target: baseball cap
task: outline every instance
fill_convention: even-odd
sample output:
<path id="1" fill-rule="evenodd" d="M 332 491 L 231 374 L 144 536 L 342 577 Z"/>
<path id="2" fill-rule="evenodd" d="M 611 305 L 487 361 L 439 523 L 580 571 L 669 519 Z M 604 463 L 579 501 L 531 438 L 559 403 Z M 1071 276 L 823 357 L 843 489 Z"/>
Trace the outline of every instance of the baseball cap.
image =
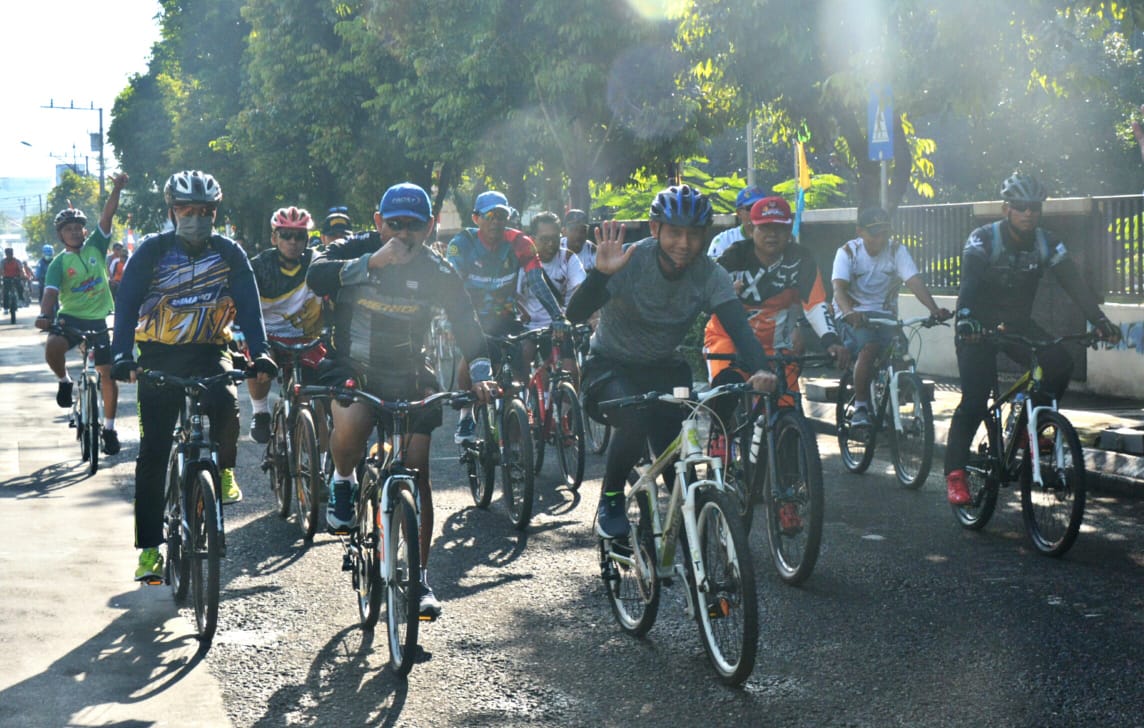
<path id="1" fill-rule="evenodd" d="M 871 231 L 882 228 L 891 228 L 891 223 L 890 216 L 885 210 L 880 207 L 868 207 L 859 210 L 857 226 Z"/>
<path id="2" fill-rule="evenodd" d="M 432 215 L 430 199 L 426 191 L 418 185 L 406 182 L 391 186 L 383 195 L 379 203 L 379 211 L 383 219 L 399 217 L 411 217 L 423 221 L 428 221 Z"/>
<path id="3" fill-rule="evenodd" d="M 563 225 L 567 226 L 585 224 L 589 224 L 589 217 L 585 211 L 578 209 L 570 209 L 566 214 L 563 220 Z"/>
<path id="4" fill-rule="evenodd" d="M 494 209 L 500 208 L 504 210 L 506 214 L 511 214 L 512 210 L 508 203 L 507 198 L 502 193 L 495 191 L 487 191 L 477 196 L 474 206 L 474 214 L 483 215 Z"/>
<path id="5" fill-rule="evenodd" d="M 735 206 L 737 210 L 745 207 L 750 208 L 756 202 L 768 196 L 762 189 L 757 186 L 747 186 L 737 194 Z"/>
<path id="6" fill-rule="evenodd" d="M 750 217 L 751 223 L 755 225 L 768 224 L 774 224 L 791 225 L 793 221 L 789 204 L 784 198 L 777 196 L 769 196 L 757 201 L 751 206 Z"/>
<path id="7" fill-rule="evenodd" d="M 333 207 L 328 210 L 328 214 L 321 226 L 321 233 L 330 236 L 344 237 L 349 232 L 351 224 L 347 208 L 343 207 Z"/>

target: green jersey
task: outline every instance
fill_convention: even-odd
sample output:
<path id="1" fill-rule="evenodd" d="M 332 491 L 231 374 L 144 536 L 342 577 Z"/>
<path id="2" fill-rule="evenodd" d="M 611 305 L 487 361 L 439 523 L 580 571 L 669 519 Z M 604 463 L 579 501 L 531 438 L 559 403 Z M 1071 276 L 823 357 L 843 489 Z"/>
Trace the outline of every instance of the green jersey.
<path id="1" fill-rule="evenodd" d="M 54 257 L 49 266 L 44 281 L 45 290 L 55 288 L 59 293 L 59 314 L 76 318 L 92 320 L 105 318 L 112 312 L 114 305 L 108 281 L 108 273 L 105 261 L 111 238 L 97 228 L 87 238 L 77 254 L 66 249 Z"/>

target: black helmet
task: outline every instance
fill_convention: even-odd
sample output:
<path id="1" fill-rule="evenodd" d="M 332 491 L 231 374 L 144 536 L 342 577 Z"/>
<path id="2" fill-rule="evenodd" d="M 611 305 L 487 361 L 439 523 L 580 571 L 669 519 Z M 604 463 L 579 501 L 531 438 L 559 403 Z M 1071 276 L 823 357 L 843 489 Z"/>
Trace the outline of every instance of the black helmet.
<path id="1" fill-rule="evenodd" d="M 705 227 L 710 223 L 712 212 L 711 206 L 706 196 L 686 185 L 677 186 L 673 185 L 657 194 L 650 207 L 649 219 L 654 221 L 682 227 Z"/>
<path id="2" fill-rule="evenodd" d="M 196 170 L 185 170 L 174 174 L 169 178 L 164 187 L 164 198 L 168 207 L 176 205 L 201 204 L 216 206 L 222 199 L 221 188 L 212 175 Z"/>
<path id="3" fill-rule="evenodd" d="M 57 231 L 63 226 L 70 223 L 77 222 L 82 225 L 86 226 L 87 219 L 83 211 L 78 209 L 70 207 L 59 212 L 54 219 L 54 225 Z"/>
<path id="4" fill-rule="evenodd" d="M 1042 184 L 1033 176 L 1021 173 L 1014 173 L 1003 182 L 1001 188 L 1002 199 L 1006 202 L 1043 202 L 1047 197 L 1047 192 Z"/>

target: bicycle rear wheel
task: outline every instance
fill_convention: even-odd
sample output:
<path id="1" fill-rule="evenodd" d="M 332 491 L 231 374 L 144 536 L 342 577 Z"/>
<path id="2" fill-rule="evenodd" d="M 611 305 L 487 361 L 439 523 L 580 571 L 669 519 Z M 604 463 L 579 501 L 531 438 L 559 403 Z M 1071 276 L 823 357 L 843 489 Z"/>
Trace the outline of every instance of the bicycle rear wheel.
<path id="1" fill-rule="evenodd" d="M 541 392 L 534 386 L 530 385 L 525 392 L 525 404 L 530 420 L 530 429 L 533 447 L 533 473 L 539 474 L 543 465 L 546 441 L 546 422 L 543 409 Z"/>
<path id="2" fill-rule="evenodd" d="M 166 580 L 176 603 L 181 604 L 186 600 L 189 584 L 190 565 L 188 555 L 183 548 L 182 513 L 183 501 L 183 493 L 180 482 L 181 475 L 178 462 L 178 445 L 172 448 L 169 458 L 165 487 L 164 539 L 167 549 L 166 560 L 164 566 Z"/>
<path id="3" fill-rule="evenodd" d="M 865 472 L 871 464 L 876 448 L 876 433 L 873 426 L 862 428 L 852 429 L 850 424 L 854 409 L 854 400 L 853 373 L 847 370 L 840 378 L 836 404 L 836 434 L 843 464 L 849 472 L 859 474 Z M 871 401 L 870 406 L 876 406 Z"/>
<path id="4" fill-rule="evenodd" d="M 291 511 L 291 484 L 289 450 L 289 431 L 285 407 L 281 400 L 275 404 L 272 420 L 271 437 L 267 445 L 267 462 L 272 489 L 275 495 L 277 506 L 276 511 L 280 517 L 287 518 Z"/>
<path id="5" fill-rule="evenodd" d="M 896 475 L 902 487 L 916 490 L 926 482 L 932 464 L 934 445 L 934 427 L 931 403 L 925 393 L 922 379 L 913 373 L 903 372 L 898 375 L 898 412 L 901 423 L 901 432 L 896 429 L 892 412 L 887 413 L 886 423 L 891 432 L 892 453 Z"/>
<path id="6" fill-rule="evenodd" d="M 498 446 L 491 429 L 490 418 L 490 405 L 475 405 L 474 411 L 476 447 L 466 455 L 470 458 L 469 466 L 470 472 L 469 482 L 471 494 L 475 504 L 480 508 L 487 508 L 492 500 L 495 483 Z"/>
<path id="7" fill-rule="evenodd" d="M 585 463 L 585 443 L 583 414 L 576 391 L 569 381 L 559 383 L 554 395 L 553 412 L 553 427 L 564 485 L 576 492 L 582 483 Z"/>
<path id="8" fill-rule="evenodd" d="M 624 632 L 639 637 L 645 635 L 654 624 L 658 613 L 661 589 L 656 567 L 657 559 L 648 492 L 630 492 L 627 498 L 627 513 L 635 546 L 628 540 L 612 540 L 610 550 L 606 550 L 606 541 L 600 539 L 602 577 L 613 615 Z"/>
<path id="9" fill-rule="evenodd" d="M 210 646 L 217 627 L 220 581 L 220 537 L 214 475 L 206 468 L 197 471 L 191 485 L 190 512 L 188 516 L 191 540 L 190 559 L 191 592 L 200 649 L 205 649 Z"/>
<path id="10" fill-rule="evenodd" d="M 357 595 L 360 623 L 364 631 L 372 630 L 378 621 L 383 593 L 381 576 L 379 570 L 379 550 L 385 546 L 381 541 L 381 517 L 378 500 L 378 472 L 372 467 L 367 466 L 360 487 L 361 495 L 358 500 L 358 522 L 350 546 L 354 569 L 352 574 L 353 584 Z"/>
<path id="11" fill-rule="evenodd" d="M 726 436 L 726 451 L 723 457 L 723 477 L 727 492 L 737 514 L 743 522 L 744 527 L 749 534 L 752 524 L 756 489 L 752 487 L 754 468 L 765 468 L 765 462 L 752 466 L 749 461 L 750 442 L 753 435 L 753 421 L 745 401 L 741 400 L 736 405 L 725 430 L 719 427 L 716 419 L 712 419 L 708 439 L 708 450 L 710 454 L 712 444 L 717 436 Z"/>
<path id="12" fill-rule="evenodd" d="M 398 675 L 405 676 L 411 669 L 416 655 L 420 615 L 420 549 L 419 524 L 413 496 L 407 488 L 400 488 L 395 495 L 387 540 L 386 552 L 390 560 L 388 572 L 385 577 L 387 622 L 391 665 Z"/>
<path id="13" fill-rule="evenodd" d="M 819 554 L 824 518 L 824 499 L 821 463 L 814 434 L 804 418 L 791 410 L 780 413 L 774 429 L 774 450 L 776 482 L 763 487 L 766 509 L 768 542 L 775 566 L 781 579 L 789 584 L 799 584 L 811 575 Z"/>
<path id="14" fill-rule="evenodd" d="M 84 415 L 85 421 L 84 436 L 87 442 L 86 447 L 88 454 L 88 475 L 94 475 L 98 470 L 100 451 L 100 439 L 102 428 L 102 424 L 99 418 L 99 401 L 100 393 L 98 383 L 98 377 L 93 379 L 85 378 L 86 384 L 84 388 L 85 408 Z"/>
<path id="15" fill-rule="evenodd" d="M 298 410 L 294 431 L 294 485 L 296 496 L 298 523 L 305 541 L 309 542 L 313 540 L 319 520 L 320 490 L 322 486 L 320 457 L 318 451 L 317 433 L 311 412 L 307 408 L 303 407 Z"/>
<path id="16" fill-rule="evenodd" d="M 726 494 L 715 489 L 706 489 L 697 496 L 697 537 L 706 583 L 699 586 L 689 559 L 693 585 L 697 583 L 695 609 L 701 637 L 711 662 L 722 682 L 731 685 L 740 685 L 753 671 L 757 652 L 758 632 L 758 603 L 752 562 L 747 535 Z"/>
<path id="17" fill-rule="evenodd" d="M 504 444 L 502 470 L 502 480 L 505 502 L 508 507 L 510 519 L 516 529 L 523 530 L 527 527 L 532 514 L 533 505 L 534 473 L 532 465 L 532 440 L 526 411 L 522 402 L 518 398 L 505 402 L 506 409 L 502 421 Z"/>
<path id="18" fill-rule="evenodd" d="M 1039 553 L 1049 556 L 1059 557 L 1068 551 L 1075 542 L 1083 517 L 1086 499 L 1086 475 L 1083 451 L 1074 427 L 1060 412 L 1045 411 L 1038 414 L 1036 447 L 1043 483 L 1039 486 L 1033 482 L 1031 463 L 1027 459 L 1020 472 L 1023 520 L 1032 543 Z"/>
<path id="19" fill-rule="evenodd" d="M 1000 484 L 996 476 L 998 460 L 990 443 L 989 432 L 989 419 L 982 421 L 973 437 L 965 470 L 972 502 L 965 505 L 951 505 L 955 517 L 961 526 L 970 530 L 980 530 L 986 525 L 995 511 Z"/>

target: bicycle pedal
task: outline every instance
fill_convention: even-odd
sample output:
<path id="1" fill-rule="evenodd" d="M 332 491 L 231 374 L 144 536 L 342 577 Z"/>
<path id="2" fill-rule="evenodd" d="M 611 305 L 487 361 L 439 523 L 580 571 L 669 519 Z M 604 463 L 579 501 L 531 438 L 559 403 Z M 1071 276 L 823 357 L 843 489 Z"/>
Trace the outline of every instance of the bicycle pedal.
<path id="1" fill-rule="evenodd" d="M 419 614 L 419 621 L 428 623 L 431 622 L 436 622 L 438 618 L 431 615 Z"/>
<path id="2" fill-rule="evenodd" d="M 343 560 L 341 569 L 346 572 L 350 572 L 354 571 L 354 567 L 353 560 L 349 553 L 343 554 Z"/>
<path id="3" fill-rule="evenodd" d="M 160 586 L 164 584 L 164 580 L 158 577 L 154 577 L 143 580 L 143 583 L 150 586 Z"/>

